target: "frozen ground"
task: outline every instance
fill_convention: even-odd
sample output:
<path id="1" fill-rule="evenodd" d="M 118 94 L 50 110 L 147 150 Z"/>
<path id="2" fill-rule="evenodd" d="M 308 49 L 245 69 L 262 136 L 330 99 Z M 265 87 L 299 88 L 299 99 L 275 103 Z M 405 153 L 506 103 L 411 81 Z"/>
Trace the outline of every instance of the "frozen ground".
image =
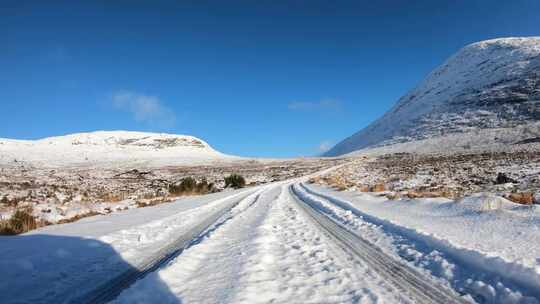
<path id="1" fill-rule="evenodd" d="M 471 151 L 459 153 L 437 153 L 429 154 L 407 153 L 393 153 L 356 157 L 350 162 L 336 170 L 313 181 L 343 190 L 356 190 L 365 192 L 374 191 L 391 198 L 410 197 L 443 197 L 458 199 L 471 194 L 483 192 L 506 197 L 516 202 L 526 204 L 540 203 L 540 146 L 532 145 L 511 146 L 497 151 Z"/>
<path id="2" fill-rule="evenodd" d="M 456 153 L 469 153 L 510 151 L 515 150 L 519 151 L 528 150 L 539 150 L 540 123 L 536 121 L 527 124 L 513 127 L 503 128 L 496 128 L 478 129 L 468 132 L 453 134 L 446 134 L 429 138 L 396 143 L 387 145 L 368 147 L 353 151 L 347 154 L 348 156 L 361 155 L 378 155 L 394 153 L 413 153 L 418 154 L 441 153 L 447 154 Z M 530 144 L 526 145 L 521 143 L 530 141 Z"/>
<path id="3" fill-rule="evenodd" d="M 214 185 L 213 191 L 222 191 L 224 187 L 224 178 L 233 173 L 242 175 L 246 179 L 247 187 L 304 176 L 344 162 L 338 159 L 304 158 L 306 159 L 276 160 L 262 160 L 248 159 L 213 163 L 202 165 L 192 164 L 159 166 L 155 167 L 137 163 L 123 163 L 121 168 L 104 166 L 104 164 L 94 167 L 66 167 L 52 168 L 36 167 L 20 162 L 15 165 L 0 165 L 0 219 L 8 219 L 18 209 L 31 208 L 37 219 L 49 224 L 66 222 L 92 214 L 103 214 L 176 200 L 177 193 L 170 193 L 170 185 L 178 185 L 184 177 L 192 177 L 199 181 L 204 180 Z M 161 148 L 149 154 L 161 153 Z M 150 149 L 144 145 L 143 149 Z"/>
<path id="4" fill-rule="evenodd" d="M 436 294 L 441 293 L 448 295 L 447 303 L 539 303 L 540 277 L 538 229 L 540 225 L 540 215 L 535 207 L 517 205 L 504 200 L 476 196 L 457 202 L 442 198 L 389 201 L 383 197 L 357 192 L 338 192 L 322 187 L 304 183 L 308 177 L 265 185 L 235 192 L 224 192 L 206 196 L 186 198 L 174 203 L 84 219 L 75 223 L 47 227 L 21 236 L 0 237 L 0 272 L 5 276 L 0 285 L 0 303 L 86 303 L 90 294 L 100 294 L 108 281 L 127 271 L 137 271 L 180 236 L 191 235 L 193 241 L 183 244 L 173 257 L 157 264 L 156 271 L 141 274 L 138 280 L 127 280 L 115 290 L 113 303 L 435 303 Z M 202 231 L 196 229 L 217 211 L 224 213 Z M 405 273 L 411 273 L 425 288 L 418 288 L 406 279 Z M 312 213 L 331 224 L 331 229 L 314 219 Z M 365 248 L 355 246 L 362 243 Z"/>

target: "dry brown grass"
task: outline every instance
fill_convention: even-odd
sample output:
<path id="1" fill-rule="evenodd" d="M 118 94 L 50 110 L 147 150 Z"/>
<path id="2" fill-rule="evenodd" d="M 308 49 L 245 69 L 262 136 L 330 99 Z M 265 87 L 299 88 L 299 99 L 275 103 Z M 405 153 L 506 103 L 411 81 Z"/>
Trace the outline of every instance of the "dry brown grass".
<path id="1" fill-rule="evenodd" d="M 15 235 L 23 233 L 42 227 L 47 226 L 52 224 L 43 220 L 39 220 L 35 218 L 32 214 L 32 209 L 27 208 L 25 209 L 20 209 L 15 212 L 10 219 L 4 220 L 0 220 L 0 235 Z M 63 219 L 57 222 L 57 224 L 62 224 L 74 222 L 84 218 L 101 214 L 93 211 L 91 211 L 84 214 L 80 214 L 73 217 L 67 219 Z"/>
<path id="2" fill-rule="evenodd" d="M 373 192 L 382 192 L 386 190 L 385 184 L 383 183 L 378 183 L 376 184 L 371 187 L 370 186 L 370 191 Z"/>
<path id="3" fill-rule="evenodd" d="M 390 192 L 392 193 L 388 193 L 385 195 L 387 199 L 391 200 L 395 200 L 400 199 L 400 195 L 398 193 Z"/>
<path id="4" fill-rule="evenodd" d="M 214 184 L 209 182 L 204 178 L 197 182 L 198 181 L 191 177 L 187 177 L 182 179 L 180 183 L 169 184 L 168 189 L 170 194 L 174 196 L 195 195 L 201 195 L 211 193 L 216 191 Z M 242 187 L 245 186 L 245 179 L 244 184 Z"/>
<path id="5" fill-rule="evenodd" d="M 458 197 L 458 194 L 454 193 L 455 192 L 445 190 L 443 191 L 422 191 L 408 190 L 405 195 L 409 198 L 411 199 L 420 198 L 437 198 L 442 197 L 450 199 L 454 199 Z"/>
<path id="6" fill-rule="evenodd" d="M 80 219 L 92 216 L 99 215 L 100 213 L 94 211 L 90 211 L 88 212 L 83 214 L 79 214 L 73 217 L 66 219 L 62 219 L 57 222 L 57 224 L 62 224 L 74 222 L 80 220 Z"/>
<path id="7" fill-rule="evenodd" d="M 25 209 L 19 209 L 12 215 L 10 219 L 6 220 L 0 220 L 0 235 L 14 235 L 23 233 L 51 224 L 44 221 L 35 220 L 37 219 L 32 215 L 32 208 L 27 208 Z"/>
<path id="8" fill-rule="evenodd" d="M 136 201 L 137 207 L 141 208 L 153 206 L 165 203 L 168 203 L 173 201 L 176 200 L 176 197 L 159 197 L 159 198 L 148 200 L 142 200 Z"/>
<path id="9" fill-rule="evenodd" d="M 520 193 L 510 193 L 506 198 L 511 201 L 515 203 L 527 205 L 532 205 L 534 202 L 534 197 L 533 193 L 529 192 L 522 192 Z"/>
<path id="10" fill-rule="evenodd" d="M 0 204 L 1 204 L 8 207 L 17 207 L 19 203 L 24 201 L 28 197 L 19 197 L 11 198 L 11 199 L 6 196 L 5 196 L 1 199 L 0 200 Z"/>
<path id="11" fill-rule="evenodd" d="M 367 185 L 360 185 L 358 188 L 360 192 L 370 192 L 370 187 Z"/>
<path id="12" fill-rule="evenodd" d="M 100 200 L 104 201 L 105 202 L 119 202 L 125 200 L 128 195 L 125 193 L 105 193 L 100 196 Z"/>
<path id="13" fill-rule="evenodd" d="M 342 176 L 338 175 L 332 175 L 330 176 L 324 177 L 319 180 L 319 181 L 332 187 L 339 191 L 344 191 L 356 185 L 345 180 Z"/>
<path id="14" fill-rule="evenodd" d="M 321 184 L 321 177 L 317 176 L 318 177 L 313 177 L 308 180 L 308 183 L 311 184 Z"/>

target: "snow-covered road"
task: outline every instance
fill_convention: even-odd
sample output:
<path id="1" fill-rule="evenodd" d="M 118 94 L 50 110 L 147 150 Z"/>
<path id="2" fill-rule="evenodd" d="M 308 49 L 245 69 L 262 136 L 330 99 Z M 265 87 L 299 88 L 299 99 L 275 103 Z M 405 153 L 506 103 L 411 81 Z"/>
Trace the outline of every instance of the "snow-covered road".
<path id="1" fill-rule="evenodd" d="M 323 211 L 319 211 L 318 205 L 312 204 L 307 200 L 303 201 L 295 198 L 299 206 L 311 217 L 318 227 L 338 244 L 347 252 L 356 258 L 359 263 L 365 264 L 372 270 L 385 279 L 385 281 L 398 289 L 405 295 L 407 295 L 414 299 L 414 303 L 467 303 L 458 294 L 450 289 L 427 278 L 411 267 L 383 252 L 377 247 L 333 220 L 329 217 L 325 215 Z M 291 186 L 290 190 L 297 196 L 298 190 Z"/>
<path id="2" fill-rule="evenodd" d="M 121 294 L 114 303 L 147 303 L 157 300 L 162 303 L 379 303 L 463 303 L 459 295 L 429 278 L 422 279 L 423 275 L 377 250 L 371 245 L 337 224 L 330 228 L 327 224 L 334 221 L 307 205 L 291 192 L 291 185 L 286 183 L 267 187 L 261 192 L 253 203 L 247 200 L 235 207 L 229 220 L 207 235 L 205 240 L 189 248 L 166 266 L 139 281 Z M 343 243 L 343 237 L 348 238 L 348 243 Z M 369 248 L 356 246 L 360 243 Z M 168 288 L 157 288 L 165 284 Z M 313 221 L 315 213 L 318 220 Z"/>
<path id="3" fill-rule="evenodd" d="M 122 293 L 114 303 L 147 303 L 157 300 L 162 303 L 300 303 L 377 303 L 383 300 L 387 302 L 403 302 L 407 300 L 400 292 L 371 270 L 368 266 L 349 260 L 350 255 L 345 252 L 327 236 L 319 231 L 314 224 L 298 207 L 288 189 L 287 184 L 268 187 L 262 192 L 258 200 L 252 205 L 248 200 L 234 208 L 232 218 L 217 229 L 207 235 L 205 240 L 189 248 L 167 266 L 141 280 Z M 169 287 L 156 292 L 156 287 L 163 284 Z"/>
<path id="4" fill-rule="evenodd" d="M 0 238 L 0 270 L 11 279 L 0 283 L 0 303 L 104 303 L 110 300 L 114 303 L 468 303 L 537 303 L 534 281 L 527 284 L 499 274 L 482 273 L 482 280 L 478 280 L 478 270 L 447 253 L 441 248 L 426 243 L 375 217 L 368 216 L 336 196 L 334 192 L 304 185 L 300 179 L 234 192 L 181 200 L 168 206 L 145 208 L 130 216 L 136 219 L 130 224 L 128 218 L 117 215 L 100 217 L 89 222 L 83 221 L 10 239 Z M 43 247 L 40 253 L 30 243 L 35 240 Z M 91 227 L 99 227 L 100 234 L 92 231 Z M 162 216 L 164 207 L 169 216 Z"/>

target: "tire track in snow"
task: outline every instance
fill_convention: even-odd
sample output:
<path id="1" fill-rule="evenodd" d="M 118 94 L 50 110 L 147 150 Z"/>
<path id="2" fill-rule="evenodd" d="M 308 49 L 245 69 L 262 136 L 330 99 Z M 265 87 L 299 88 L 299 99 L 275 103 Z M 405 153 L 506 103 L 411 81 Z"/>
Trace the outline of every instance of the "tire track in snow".
<path id="1" fill-rule="evenodd" d="M 263 303 L 408 303 L 396 290 L 386 284 L 374 273 L 364 265 L 350 263 L 336 256 L 341 250 L 327 239 L 301 212 L 294 204 L 286 186 L 282 184 L 275 184 L 265 188 L 266 192 L 260 193 L 260 199 L 250 207 L 236 206 L 237 211 L 231 219 L 205 237 L 204 241 L 188 249 L 164 267 L 142 279 L 121 294 L 114 303 Z M 160 288 L 160 284 L 167 289 Z"/>
<path id="2" fill-rule="evenodd" d="M 256 225 L 265 215 L 265 206 L 269 205 L 268 197 L 273 195 L 272 188 L 266 187 L 256 193 L 255 199 L 246 199 L 232 208 L 227 216 L 217 225 L 206 232 L 180 255 L 171 260 L 169 264 L 136 283 L 131 288 L 124 290 L 113 303 L 181 303 L 185 302 L 194 303 L 224 303 L 230 295 L 238 280 L 234 277 L 242 270 L 242 261 L 245 256 L 246 244 L 241 240 L 250 238 L 250 231 L 245 230 Z M 159 289 L 159 285 L 167 284 L 167 290 Z M 200 279 L 204 277 L 204 283 L 201 283 Z"/>
<path id="3" fill-rule="evenodd" d="M 346 200 L 323 192 L 318 192 L 302 183 L 298 187 L 303 198 L 312 202 L 317 208 L 335 221 L 350 229 L 365 239 L 383 249 L 389 254 L 398 260 L 406 260 L 408 265 L 422 272 L 463 295 L 472 302 L 483 303 L 539 303 L 539 289 L 535 287 L 534 277 L 529 277 L 527 272 L 519 268 L 515 269 L 511 267 L 505 271 L 501 269 L 500 258 L 496 257 L 485 256 L 473 250 L 465 249 L 423 231 L 418 231 L 391 221 L 371 215 Z"/>
<path id="4" fill-rule="evenodd" d="M 420 273 L 408 266 L 395 260 L 381 251 L 370 243 L 324 215 L 308 202 L 301 200 L 294 187 L 290 185 L 290 190 L 296 202 L 316 224 L 322 231 L 336 242 L 346 251 L 368 265 L 376 272 L 387 280 L 391 285 L 396 287 L 402 292 L 413 299 L 415 303 L 469 303 L 454 292 L 445 287 L 426 278 Z"/>
<path id="5" fill-rule="evenodd" d="M 168 245 L 158 250 L 155 255 L 130 269 L 109 280 L 85 295 L 73 301 L 73 303 L 106 303 L 115 299 L 123 290 L 127 289 L 137 281 L 143 278 L 148 274 L 155 271 L 176 257 L 189 247 L 198 242 L 210 230 L 215 226 L 220 225 L 221 219 L 229 212 L 244 201 L 248 200 L 255 195 L 252 204 L 258 199 L 257 193 L 253 194 L 249 194 L 239 199 L 229 203 L 201 220 L 199 223 L 178 237 Z"/>
<path id="6" fill-rule="evenodd" d="M 272 204 L 267 217 L 257 229 L 257 237 L 251 241 L 256 245 L 251 256 L 245 264 L 243 272 L 237 290 L 229 303 L 333 303 L 379 303 L 387 301 L 391 303 L 403 303 L 401 296 L 389 286 L 384 287 L 384 282 L 366 267 L 355 263 L 349 263 L 339 248 L 335 248 L 313 225 L 309 219 L 303 216 L 293 202 L 287 186 L 283 186 L 281 194 Z"/>

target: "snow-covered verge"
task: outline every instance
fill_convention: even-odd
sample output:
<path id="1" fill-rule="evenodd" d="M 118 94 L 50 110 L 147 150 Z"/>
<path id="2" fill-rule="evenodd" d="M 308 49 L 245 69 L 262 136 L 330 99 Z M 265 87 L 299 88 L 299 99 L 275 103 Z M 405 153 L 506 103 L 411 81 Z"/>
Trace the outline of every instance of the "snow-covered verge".
<path id="1" fill-rule="evenodd" d="M 240 199 L 254 192 L 257 188 L 232 192 L 230 191 L 197 197 L 184 198 L 173 203 L 147 208 L 129 210 L 125 212 L 87 218 L 74 223 L 46 227 L 18 236 L 0 236 L 0 272 L 2 276 L 0 283 L 0 303 L 52 303 L 60 299 L 67 303 L 96 287 L 122 272 L 130 269 L 165 246 L 177 236 L 187 231 L 207 215 L 229 203 Z"/>
<path id="2" fill-rule="evenodd" d="M 211 162 L 228 162 L 241 159 L 239 158 L 223 154 L 215 150 L 207 143 L 195 137 L 184 135 L 122 131 L 99 131 L 95 132 L 82 133 L 46 138 L 32 141 L 26 140 L 0 139 L 0 166 L 16 166 L 22 164 L 37 167 L 54 168 L 74 166 L 81 167 L 105 167 L 120 168 L 128 166 L 153 166 L 207 164 Z"/>
<path id="3" fill-rule="evenodd" d="M 72 302 L 107 281 L 120 272 L 134 268 L 182 235 L 188 235 L 215 211 L 229 210 L 213 224 L 194 239 L 185 250 L 133 284 L 124 286 L 114 303 L 412 303 L 415 297 L 391 283 L 383 274 L 369 267 L 369 261 L 361 255 L 354 257 L 303 210 L 302 204 L 307 203 L 380 249 L 384 253 L 417 269 L 425 282 L 434 286 L 444 285 L 459 292 L 463 298 L 475 303 L 540 303 L 540 274 L 538 270 L 540 213 L 536 208 L 517 205 L 500 198 L 486 197 L 473 197 L 457 202 L 445 199 L 425 199 L 389 201 L 385 198 L 357 192 L 337 192 L 313 185 L 295 184 L 311 177 L 307 177 L 233 192 L 186 198 L 174 203 L 84 219 L 76 223 L 46 227 L 32 233 L 11 237 L 0 237 L 0 270 L 6 280 L 0 281 L 0 303 L 31 303 Z M 296 191 L 290 193 L 289 186 L 294 184 Z"/>
<path id="4" fill-rule="evenodd" d="M 540 204 L 540 147 L 530 146 L 499 151 L 484 151 L 461 153 L 444 153 L 428 154 L 406 153 L 384 154 L 376 156 L 367 156 L 355 157 L 348 163 L 333 171 L 311 181 L 327 185 L 342 190 L 357 190 L 365 192 L 375 192 L 393 199 L 401 197 L 444 197 L 458 199 L 474 193 L 486 192 L 506 197 L 517 203 L 526 204 Z"/>
<path id="5" fill-rule="evenodd" d="M 364 265 L 351 261 L 341 249 L 326 238 L 295 206 L 285 184 L 278 183 L 262 187 L 249 193 L 237 194 L 237 198 L 249 194 L 230 213 L 176 258 L 155 272 L 149 274 L 121 293 L 116 303 L 305 303 L 412 303 L 409 299 Z M 148 256 L 164 245 L 166 240 L 185 231 L 214 208 L 227 204 L 232 199 L 221 193 L 212 196 L 187 199 L 177 203 L 130 211 L 123 213 L 83 220 L 77 223 L 50 227 L 22 236 L 0 238 L 0 255 L 4 258 L 0 265 L 4 280 L 0 285 L 0 303 L 50 303 L 58 299 L 69 302 L 92 287 L 103 282 L 114 273 L 132 267 L 142 257 Z"/>
<path id="6" fill-rule="evenodd" d="M 517 205 L 503 199 L 491 196 L 477 195 L 457 201 L 440 198 L 403 200 L 395 201 L 365 193 L 355 192 L 339 192 L 315 185 L 307 185 L 299 188 L 304 199 L 317 203 L 331 215 L 356 231 L 363 237 L 385 250 L 409 261 L 412 265 L 419 267 L 436 276 L 460 292 L 471 294 L 478 303 L 538 303 L 540 286 L 540 233 L 540 211 L 537 206 L 527 206 Z"/>
<path id="7" fill-rule="evenodd" d="M 32 215 L 42 224 L 53 224 L 71 221 L 94 214 L 104 214 L 168 202 L 175 200 L 178 196 L 188 194 L 202 194 L 206 192 L 223 191 L 225 187 L 224 179 L 231 174 L 239 174 L 245 178 L 247 186 L 255 186 L 298 177 L 317 172 L 344 162 L 338 159 L 306 158 L 302 159 L 265 161 L 252 160 L 227 163 L 210 163 L 203 165 L 171 165 L 160 167 L 149 167 L 133 165 L 127 168 L 88 168 L 84 167 L 56 168 L 37 168 L 20 164 L 16 166 L 0 166 L 0 220 L 8 220 L 16 210 L 32 209 Z M 195 193 L 179 193 L 178 189 L 183 179 L 190 177 L 201 183 L 205 181 L 207 187 L 200 189 Z"/>

